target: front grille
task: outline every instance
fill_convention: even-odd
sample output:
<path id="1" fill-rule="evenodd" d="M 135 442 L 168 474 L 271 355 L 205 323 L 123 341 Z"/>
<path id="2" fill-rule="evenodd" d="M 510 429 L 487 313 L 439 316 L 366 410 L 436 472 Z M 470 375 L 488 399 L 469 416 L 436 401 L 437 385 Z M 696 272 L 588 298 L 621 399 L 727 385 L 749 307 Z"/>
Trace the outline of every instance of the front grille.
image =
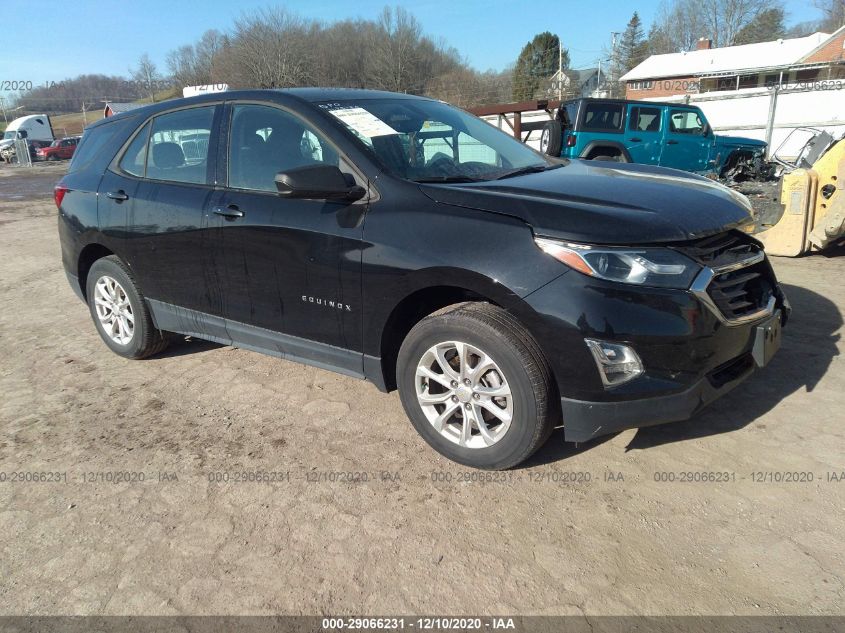
<path id="1" fill-rule="evenodd" d="M 698 289 L 707 294 L 713 305 L 727 321 L 740 320 L 744 317 L 757 313 L 766 308 L 775 291 L 775 279 L 768 261 L 761 257 L 763 247 L 743 233 L 731 231 L 690 242 L 676 247 L 681 252 L 713 271 L 713 275 L 707 287 Z"/>
<path id="2" fill-rule="evenodd" d="M 758 252 L 760 248 L 757 244 L 749 240 L 745 234 L 731 231 L 704 238 L 685 244 L 679 248 L 685 254 L 701 264 L 715 269 L 741 261 Z"/>
<path id="3" fill-rule="evenodd" d="M 734 271 L 718 274 L 714 277 L 707 289 L 708 294 L 726 318 L 730 320 L 740 318 L 758 311 L 767 305 L 774 290 L 773 284 L 767 275 L 768 264 L 764 260 L 752 266 Z"/>

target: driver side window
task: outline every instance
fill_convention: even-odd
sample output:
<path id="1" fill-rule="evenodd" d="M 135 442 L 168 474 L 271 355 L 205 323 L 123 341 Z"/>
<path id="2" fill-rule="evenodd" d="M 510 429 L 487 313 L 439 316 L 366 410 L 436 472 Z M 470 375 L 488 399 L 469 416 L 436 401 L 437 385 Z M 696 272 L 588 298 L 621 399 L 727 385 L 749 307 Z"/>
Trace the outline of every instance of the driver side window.
<path id="1" fill-rule="evenodd" d="M 229 147 L 229 186 L 235 188 L 276 192 L 275 177 L 279 172 L 315 164 L 339 165 L 339 157 L 324 136 L 296 116 L 278 108 L 261 105 L 236 105 L 233 109 Z"/>
<path id="2" fill-rule="evenodd" d="M 696 112 L 688 110 L 672 110 L 670 113 L 670 130 L 674 133 L 692 135 L 702 135 L 704 130 L 704 125 L 700 117 Z"/>

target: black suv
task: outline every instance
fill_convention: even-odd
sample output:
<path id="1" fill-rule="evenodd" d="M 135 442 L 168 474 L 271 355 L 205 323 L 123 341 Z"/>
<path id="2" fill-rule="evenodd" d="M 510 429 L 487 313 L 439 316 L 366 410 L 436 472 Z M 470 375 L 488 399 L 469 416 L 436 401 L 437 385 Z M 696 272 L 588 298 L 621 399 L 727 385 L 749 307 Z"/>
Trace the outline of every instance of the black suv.
<path id="1" fill-rule="evenodd" d="M 479 119 L 436 100 L 374 91 L 298 89 L 281 91 L 237 91 L 160 103 L 102 120 L 87 129 L 67 174 L 55 189 L 64 266 L 73 289 L 87 304 L 102 339 L 116 354 L 137 359 L 162 351 L 173 332 L 229 344 L 367 379 L 384 392 L 398 387 L 406 412 L 423 439 L 452 460 L 482 468 L 508 468 L 528 458 L 560 424 L 567 440 L 582 441 L 623 429 L 688 418 L 766 363 L 777 348 L 789 307 L 759 243 L 738 229 L 750 220 L 746 198 L 698 176 L 649 166 L 559 160 L 542 156 Z"/>

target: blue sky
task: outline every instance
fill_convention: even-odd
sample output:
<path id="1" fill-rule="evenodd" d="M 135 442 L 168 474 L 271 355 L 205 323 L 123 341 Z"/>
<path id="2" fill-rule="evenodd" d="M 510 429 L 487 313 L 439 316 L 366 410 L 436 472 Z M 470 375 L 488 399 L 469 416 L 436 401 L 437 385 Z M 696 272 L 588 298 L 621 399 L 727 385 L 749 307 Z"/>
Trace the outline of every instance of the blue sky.
<path id="1" fill-rule="evenodd" d="M 225 31 L 242 12 L 279 4 L 302 16 L 325 21 L 351 17 L 374 18 L 387 3 L 406 6 L 422 23 L 427 35 L 456 47 L 476 69 L 501 69 L 515 60 L 521 47 L 537 33 L 546 29 L 559 34 L 570 51 L 573 68 L 592 66 L 609 44 L 611 31 L 621 31 L 635 9 L 648 27 L 660 7 L 660 0 L 623 0 L 535 2 L 529 4 L 514 0 L 422 0 L 390 3 L 383 0 L 293 0 L 278 4 L 264 0 L 162 0 L 48 0 L 33 4 L 32 0 L 6 0 L 2 3 L 4 48 L 0 57 L 0 91 L 5 80 L 32 81 L 36 86 L 86 73 L 125 74 L 143 52 L 148 52 L 161 71 L 166 70 L 165 58 L 168 51 L 180 45 L 193 42 L 209 27 Z M 819 13 L 804 0 L 787 0 L 788 24 L 819 18 Z M 40 16 L 32 22 L 29 16 Z"/>

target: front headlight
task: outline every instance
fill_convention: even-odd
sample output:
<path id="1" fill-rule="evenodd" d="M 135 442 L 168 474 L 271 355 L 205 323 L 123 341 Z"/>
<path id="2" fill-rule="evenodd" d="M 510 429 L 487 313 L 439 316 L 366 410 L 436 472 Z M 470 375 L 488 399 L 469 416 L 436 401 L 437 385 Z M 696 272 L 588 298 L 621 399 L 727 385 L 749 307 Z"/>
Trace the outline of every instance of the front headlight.
<path id="1" fill-rule="evenodd" d="M 568 243 L 545 238 L 535 238 L 535 242 L 543 251 L 581 273 L 610 281 L 639 285 L 683 289 L 687 289 L 701 269 L 699 265 L 683 255 L 669 248 L 651 247 L 636 248 L 626 247 L 605 247 Z"/>

